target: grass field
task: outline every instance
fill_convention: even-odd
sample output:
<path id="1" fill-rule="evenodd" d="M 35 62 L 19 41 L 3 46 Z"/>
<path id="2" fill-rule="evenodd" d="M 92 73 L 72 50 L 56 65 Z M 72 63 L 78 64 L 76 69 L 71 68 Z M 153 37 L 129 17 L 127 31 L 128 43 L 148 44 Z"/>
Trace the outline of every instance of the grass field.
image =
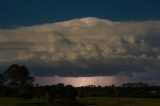
<path id="1" fill-rule="evenodd" d="M 78 105 L 79 104 L 81 104 L 81 106 L 110 106 L 160 106 L 160 99 L 149 99 L 133 98 L 115 98 L 99 97 L 87 97 L 85 98 L 77 98 Z M 31 100 L 17 99 L 19 98 L 9 97 L 0 97 L 0 106 L 23 106 L 21 105 L 26 106 L 47 106 L 49 105 L 44 105 L 45 101 L 44 99 L 37 99 L 35 98 Z M 51 104 L 50 104 L 49 106 L 56 106 Z M 40 105 L 41 103 L 43 105 Z M 37 105 L 38 103 L 39 105 Z"/>
<path id="2" fill-rule="evenodd" d="M 115 98 L 99 97 L 88 97 L 86 98 L 78 98 L 78 101 L 82 103 L 93 104 L 95 104 L 97 106 L 160 106 L 160 99 L 149 99 L 133 98 Z"/>
<path id="3" fill-rule="evenodd" d="M 21 105 L 22 106 L 23 103 L 23 106 L 26 105 L 36 104 L 40 104 L 45 103 L 45 100 L 44 99 L 40 99 L 34 98 L 31 100 L 26 100 L 18 98 L 12 97 L 0 97 L 0 106 L 16 106 Z"/>

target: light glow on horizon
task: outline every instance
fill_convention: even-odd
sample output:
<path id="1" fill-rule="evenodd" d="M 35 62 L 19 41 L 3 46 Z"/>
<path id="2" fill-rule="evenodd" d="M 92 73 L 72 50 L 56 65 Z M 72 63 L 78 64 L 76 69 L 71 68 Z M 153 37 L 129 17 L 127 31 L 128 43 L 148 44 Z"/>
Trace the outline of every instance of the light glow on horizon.
<path id="1" fill-rule="evenodd" d="M 100 86 L 98 85 L 103 86 L 115 84 L 116 85 L 122 84 L 122 82 L 117 80 L 118 79 L 114 76 L 103 76 L 87 77 L 63 77 L 55 76 L 53 77 L 36 77 L 36 82 L 34 83 L 37 83 L 41 85 L 51 85 L 59 83 L 64 83 L 66 85 L 72 85 L 76 87 L 91 85 Z M 125 81 L 123 80 L 122 80 L 123 82 Z"/>
<path id="2" fill-rule="evenodd" d="M 100 76 L 84 77 L 65 77 L 55 76 L 39 77 L 35 77 L 36 81 L 35 79 L 35 84 L 44 85 L 52 85 L 60 83 L 62 83 L 66 85 L 72 85 L 76 87 L 86 86 L 90 85 L 101 86 L 107 86 L 111 85 L 115 84 L 114 85 L 118 86 L 122 84 L 130 82 L 131 83 L 138 82 L 142 82 L 153 85 L 159 85 L 160 83 L 160 81 L 150 80 L 139 80 L 136 76 L 135 78 L 131 77 L 128 77 L 124 75 L 118 75 L 116 76 Z"/>

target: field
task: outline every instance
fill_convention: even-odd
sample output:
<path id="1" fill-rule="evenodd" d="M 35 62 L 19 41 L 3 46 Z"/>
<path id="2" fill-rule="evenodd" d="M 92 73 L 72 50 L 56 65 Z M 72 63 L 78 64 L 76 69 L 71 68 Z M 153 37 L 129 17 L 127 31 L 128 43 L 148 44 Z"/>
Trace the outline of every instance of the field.
<path id="1" fill-rule="evenodd" d="M 99 97 L 88 97 L 84 98 L 77 98 L 77 102 L 78 106 L 160 106 L 160 99 L 149 99 L 133 98 L 115 98 Z M 44 104 L 45 102 L 45 100 L 43 99 L 37 99 L 35 98 L 31 100 L 27 100 L 21 99 L 11 97 L 7 98 L 9 97 L 1 97 L 0 100 L 0 106 L 23 106 L 21 105 L 26 106 L 66 106 L 64 105 L 58 105 L 52 104 L 48 105 Z M 73 105 L 71 106 L 75 106 L 77 105 Z"/>
<path id="2" fill-rule="evenodd" d="M 23 106 L 25 105 L 28 106 L 26 105 L 31 106 L 29 105 L 33 106 L 30 104 L 41 104 L 45 102 L 45 100 L 44 99 L 40 99 L 34 98 L 31 100 L 26 100 L 18 98 L 12 97 L 0 97 L 0 106 L 20 106 L 21 105 L 22 106 L 23 103 Z"/>
<path id="3" fill-rule="evenodd" d="M 149 99 L 133 98 L 114 98 L 98 97 L 88 97 L 86 98 L 82 98 L 78 100 L 82 103 L 83 101 L 83 103 L 94 104 L 97 106 L 160 106 L 160 99 Z"/>

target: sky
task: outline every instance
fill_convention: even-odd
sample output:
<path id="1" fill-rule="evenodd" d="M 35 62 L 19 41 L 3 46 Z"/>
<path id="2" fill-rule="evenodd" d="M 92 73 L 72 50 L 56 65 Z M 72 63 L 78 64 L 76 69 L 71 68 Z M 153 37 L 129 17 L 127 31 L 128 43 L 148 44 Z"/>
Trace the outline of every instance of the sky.
<path id="1" fill-rule="evenodd" d="M 55 82 L 55 76 L 58 76 L 56 81 L 61 81 L 67 83 L 66 80 L 74 85 L 76 81 L 80 81 L 83 86 L 83 82 L 89 82 L 84 84 L 102 84 L 121 83 L 129 81 L 132 82 L 136 81 L 145 82 L 156 84 L 160 82 L 160 28 L 160 16 L 159 12 L 160 8 L 159 6 L 160 2 L 159 0 L 119 0 L 69 0 L 26 0 L 28 1 L 20 0 L 0 0 L 0 72 L 3 72 L 10 64 L 18 64 L 27 66 L 29 69 L 31 74 L 39 79 L 39 83 L 44 83 L 49 82 L 49 84 Z"/>
<path id="2" fill-rule="evenodd" d="M 159 15 L 160 6 L 159 8 L 160 1 L 158 0 L 24 0 L 0 0 L 0 28 L 15 28 L 21 26 L 28 26 L 37 24 L 41 24 L 57 22 L 77 18 L 90 17 L 94 17 L 107 19 L 115 21 L 138 20 L 136 21 L 145 20 L 156 20 L 160 19 L 160 13 Z"/>

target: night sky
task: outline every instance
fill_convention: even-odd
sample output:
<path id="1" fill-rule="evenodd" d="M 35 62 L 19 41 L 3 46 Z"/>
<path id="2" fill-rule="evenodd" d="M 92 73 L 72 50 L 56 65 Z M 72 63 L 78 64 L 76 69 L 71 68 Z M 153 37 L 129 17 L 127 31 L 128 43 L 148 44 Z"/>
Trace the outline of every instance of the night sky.
<path id="1" fill-rule="evenodd" d="M 13 28 L 21 26 L 49 23 L 53 22 L 57 22 L 77 18 L 90 17 L 94 17 L 108 19 L 115 21 L 117 20 L 120 21 L 134 20 L 138 21 L 143 20 L 156 20 L 160 19 L 160 13 L 159 15 L 160 5 L 160 1 L 158 0 L 0 0 L 0 28 Z"/>
<path id="2" fill-rule="evenodd" d="M 72 84 L 76 86 L 81 86 L 89 84 L 95 85 L 116 84 L 127 82 L 143 82 L 160 85 L 160 17 L 160 0 L 0 0 L 0 73 L 4 72 L 4 70 L 12 64 L 17 64 L 26 66 L 29 70 L 31 74 L 37 78 L 37 82 L 43 85 L 56 83 L 60 81 L 67 84 Z"/>

